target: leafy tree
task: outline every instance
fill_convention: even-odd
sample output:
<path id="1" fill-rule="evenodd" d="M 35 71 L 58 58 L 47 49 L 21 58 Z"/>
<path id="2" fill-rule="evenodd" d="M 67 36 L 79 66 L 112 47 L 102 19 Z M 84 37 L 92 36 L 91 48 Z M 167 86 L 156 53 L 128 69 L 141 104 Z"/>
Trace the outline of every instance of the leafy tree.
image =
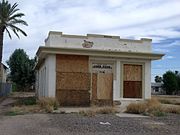
<path id="1" fill-rule="evenodd" d="M 13 82 L 17 84 L 18 89 L 23 91 L 27 90 L 34 84 L 35 80 L 35 74 L 33 69 L 35 64 L 35 60 L 33 59 L 29 59 L 28 55 L 26 53 L 23 49 L 16 49 L 10 57 L 7 63 L 9 65 L 10 71 L 10 77 Z"/>
<path id="2" fill-rule="evenodd" d="M 177 92 L 180 93 L 180 73 L 177 71 L 175 71 L 177 81 L 178 87 Z"/>
<path id="3" fill-rule="evenodd" d="M 175 73 L 171 71 L 167 71 L 164 75 L 163 73 L 163 87 L 166 92 L 166 94 L 172 95 L 174 92 L 177 92 L 178 86 L 177 78 Z"/>
<path id="4" fill-rule="evenodd" d="M 15 3 L 12 5 L 6 0 L 2 0 L 0 3 L 0 64 L 2 61 L 3 43 L 4 31 L 6 31 L 7 32 L 10 39 L 12 38 L 11 35 L 11 34 L 9 30 L 12 30 L 17 37 L 19 38 L 18 32 L 22 33 L 24 36 L 28 36 L 27 35 L 23 30 L 16 26 L 19 25 L 23 25 L 27 26 L 28 25 L 25 21 L 20 18 L 24 16 L 24 14 L 22 13 L 17 12 L 19 11 L 18 7 L 17 9 L 18 5 L 17 3 Z"/>
<path id="5" fill-rule="evenodd" d="M 155 82 L 162 82 L 162 77 L 159 76 L 155 76 Z"/>

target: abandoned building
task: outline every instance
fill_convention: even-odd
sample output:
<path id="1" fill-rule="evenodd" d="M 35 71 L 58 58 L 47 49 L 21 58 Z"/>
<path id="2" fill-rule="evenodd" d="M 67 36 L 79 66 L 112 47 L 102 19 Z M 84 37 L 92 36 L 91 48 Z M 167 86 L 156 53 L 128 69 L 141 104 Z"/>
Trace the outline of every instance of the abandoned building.
<path id="1" fill-rule="evenodd" d="M 161 59 L 164 54 L 153 53 L 151 47 L 152 41 L 151 39 L 141 38 L 140 40 L 122 39 L 118 36 L 87 34 L 86 36 L 78 35 L 67 35 L 60 32 L 55 32 L 51 31 L 45 41 L 45 46 L 40 46 L 36 54 L 37 59 L 36 70 L 36 93 L 38 97 L 56 97 L 61 106 L 87 106 L 93 104 L 105 104 L 110 105 L 117 101 L 128 100 L 142 100 L 151 98 L 151 61 Z"/>

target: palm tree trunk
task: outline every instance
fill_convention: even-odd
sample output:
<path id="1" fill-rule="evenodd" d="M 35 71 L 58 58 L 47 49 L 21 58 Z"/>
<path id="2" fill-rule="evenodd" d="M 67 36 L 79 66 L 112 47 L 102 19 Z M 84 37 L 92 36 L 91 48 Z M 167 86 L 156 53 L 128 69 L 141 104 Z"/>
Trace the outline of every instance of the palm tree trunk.
<path id="1" fill-rule="evenodd" d="M 0 27 L 0 78 L 2 78 L 1 66 L 2 60 L 3 46 L 3 35 L 4 31 L 3 27 Z M 0 79 L 0 81 L 1 81 L 1 80 Z"/>
<path id="2" fill-rule="evenodd" d="M 0 64 L 2 62 L 2 58 L 3 46 L 3 33 L 4 33 L 2 28 L 0 28 Z"/>

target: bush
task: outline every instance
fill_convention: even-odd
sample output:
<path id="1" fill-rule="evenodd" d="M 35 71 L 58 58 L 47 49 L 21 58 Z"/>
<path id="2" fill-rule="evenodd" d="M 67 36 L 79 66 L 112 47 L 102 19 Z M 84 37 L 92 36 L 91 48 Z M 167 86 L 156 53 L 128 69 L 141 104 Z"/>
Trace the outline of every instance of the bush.
<path id="1" fill-rule="evenodd" d="M 54 98 L 40 98 L 38 102 L 38 103 L 40 106 L 42 108 L 46 110 L 46 112 L 50 113 L 54 111 L 52 110 L 57 110 L 59 105 L 58 101 Z"/>
<path id="2" fill-rule="evenodd" d="M 143 103 L 132 103 L 128 105 L 127 108 L 126 112 L 131 113 L 137 114 L 141 114 L 145 112 L 146 110 L 146 105 Z"/>
<path id="3" fill-rule="evenodd" d="M 127 106 L 127 110 L 126 111 L 127 113 L 142 114 L 157 116 L 164 116 L 164 113 L 160 103 L 157 99 L 151 98 L 153 99 L 150 99 L 146 101 L 138 103 L 132 103 Z"/>

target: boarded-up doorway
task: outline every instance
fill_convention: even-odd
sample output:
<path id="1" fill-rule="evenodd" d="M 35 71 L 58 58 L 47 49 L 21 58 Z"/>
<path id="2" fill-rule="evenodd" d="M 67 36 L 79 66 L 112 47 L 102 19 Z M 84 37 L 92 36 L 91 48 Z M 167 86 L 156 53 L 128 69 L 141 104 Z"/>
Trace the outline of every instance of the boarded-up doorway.
<path id="1" fill-rule="evenodd" d="M 113 74 L 111 73 L 93 73 L 92 78 L 92 104 L 99 105 L 99 106 L 108 105 L 112 105 L 113 99 L 112 100 L 113 86 Z"/>
<path id="2" fill-rule="evenodd" d="M 124 70 L 123 77 L 123 98 L 142 98 L 142 65 L 126 64 L 124 64 L 123 67 L 123 72 Z"/>
<path id="3" fill-rule="evenodd" d="M 93 67 L 94 65 L 92 76 L 92 91 L 91 98 L 92 104 L 93 104 L 101 106 L 106 105 L 112 105 L 113 99 L 112 95 L 113 93 L 113 80 L 112 65 L 108 64 L 94 64 Z"/>

